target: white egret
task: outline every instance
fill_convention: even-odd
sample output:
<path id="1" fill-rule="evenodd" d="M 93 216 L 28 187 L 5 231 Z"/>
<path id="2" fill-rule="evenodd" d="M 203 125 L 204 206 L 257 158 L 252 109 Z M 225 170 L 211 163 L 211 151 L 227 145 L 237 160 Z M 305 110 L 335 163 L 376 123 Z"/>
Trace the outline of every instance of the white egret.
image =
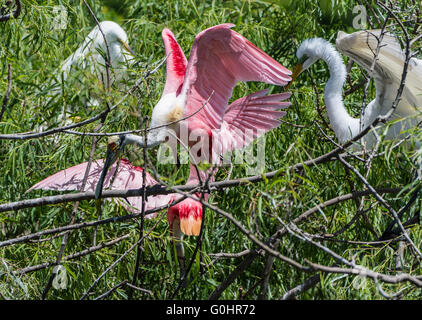
<path id="1" fill-rule="evenodd" d="M 320 58 L 327 63 L 330 73 L 330 77 L 325 87 L 324 98 L 329 119 L 333 129 L 340 143 L 343 143 L 357 135 L 368 126 L 380 115 L 386 115 L 391 109 L 399 88 L 405 61 L 405 55 L 397 39 L 390 34 L 385 33 L 379 45 L 379 51 L 372 74 L 376 88 L 376 97 L 364 109 L 361 114 L 361 118 L 354 118 L 350 116 L 344 106 L 342 95 L 342 90 L 346 77 L 346 70 L 343 60 L 332 44 L 322 38 L 314 38 L 305 40 L 296 52 L 300 63 L 294 69 L 293 78 L 308 68 Z M 414 126 L 422 120 L 422 61 L 412 57 L 409 62 L 404 90 L 401 99 L 393 113 L 390 119 L 396 121 L 389 128 L 386 134 L 386 139 L 392 139 L 397 137 L 404 131 Z M 339 51 L 352 59 L 369 72 L 375 56 L 381 33 L 380 29 L 379 30 L 361 31 L 349 34 L 340 31 L 337 36 L 336 45 Z M 373 147 L 377 137 L 372 133 L 368 133 L 361 140 L 369 148 Z"/>
<path id="2" fill-rule="evenodd" d="M 51 98 L 60 94 L 62 89 L 60 83 L 62 78 L 65 86 L 74 85 L 78 82 L 78 79 L 70 79 L 73 73 L 79 70 L 87 70 L 108 86 L 125 78 L 126 74 L 126 66 L 134 61 L 134 54 L 128 43 L 128 37 L 126 33 L 117 23 L 110 21 L 104 21 L 97 24 L 94 28 L 88 35 L 80 47 L 65 60 L 59 69 L 55 73 L 49 84 L 51 88 L 48 94 Z M 73 111 L 71 107 L 63 111 L 56 121 L 60 123 L 66 117 L 66 113 L 71 113 Z M 96 105 L 99 103 L 92 97 L 85 103 L 89 105 Z M 110 64 L 107 76 L 106 61 L 104 58 L 108 56 Z"/>
<path id="3" fill-rule="evenodd" d="M 67 58 L 61 67 L 60 72 L 62 73 L 65 81 L 73 68 L 85 69 L 88 68 L 100 78 L 106 81 L 106 66 L 105 56 L 110 55 L 110 73 L 114 73 L 110 81 L 119 80 L 123 77 L 124 71 L 123 67 L 124 63 L 132 60 L 134 54 L 128 43 L 128 37 L 126 33 L 117 23 L 110 21 L 104 21 L 96 25 L 92 31 L 88 35 L 81 46 Z"/>
<path id="4" fill-rule="evenodd" d="M 330 73 L 330 77 L 325 87 L 324 98 L 329 119 L 333 129 L 340 143 L 344 143 L 357 135 L 373 123 L 376 118 L 380 115 L 384 116 L 391 111 L 399 89 L 406 60 L 406 56 L 397 40 L 393 35 L 385 33 L 381 36 L 381 30 L 372 30 L 370 31 L 359 31 L 349 35 L 341 31 L 337 35 L 336 45 L 339 51 L 352 59 L 369 72 L 374 79 L 376 88 L 376 97 L 361 111 L 361 118 L 354 118 L 350 116 L 344 106 L 342 95 L 342 90 L 346 77 L 346 68 L 340 55 L 329 42 L 320 38 L 307 39 L 301 45 L 297 51 L 299 63 L 294 69 L 292 77 L 294 79 L 304 70 L 308 68 L 320 58 L 327 63 Z M 385 136 L 388 140 L 405 136 L 404 131 L 413 127 L 422 121 L 422 61 L 414 57 L 409 60 L 406 78 L 401 98 L 390 118 L 395 121 L 389 126 Z M 362 143 L 372 150 L 376 141 L 376 135 L 372 132 L 368 132 L 362 139 Z M 421 159 L 420 155 L 416 158 L 418 178 L 421 179 Z M 418 188 L 404 208 L 408 208 L 411 202 L 415 200 L 420 188 Z M 388 233 L 394 225 L 394 220 L 384 234 Z M 400 219 L 405 210 L 400 211 L 398 215 Z M 417 141 L 416 147 L 420 150 L 420 142 Z M 375 58 L 376 59 L 373 69 L 371 67 Z"/>

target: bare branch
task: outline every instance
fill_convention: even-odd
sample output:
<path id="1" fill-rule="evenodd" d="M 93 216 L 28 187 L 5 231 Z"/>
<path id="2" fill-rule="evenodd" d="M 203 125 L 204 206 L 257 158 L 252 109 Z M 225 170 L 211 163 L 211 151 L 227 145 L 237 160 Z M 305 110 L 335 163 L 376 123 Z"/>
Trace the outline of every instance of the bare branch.
<path id="1" fill-rule="evenodd" d="M 306 280 L 306 281 L 299 285 L 286 292 L 280 299 L 281 300 L 290 300 L 294 299 L 300 294 L 314 286 L 320 282 L 320 276 L 321 275 L 317 274 Z"/>

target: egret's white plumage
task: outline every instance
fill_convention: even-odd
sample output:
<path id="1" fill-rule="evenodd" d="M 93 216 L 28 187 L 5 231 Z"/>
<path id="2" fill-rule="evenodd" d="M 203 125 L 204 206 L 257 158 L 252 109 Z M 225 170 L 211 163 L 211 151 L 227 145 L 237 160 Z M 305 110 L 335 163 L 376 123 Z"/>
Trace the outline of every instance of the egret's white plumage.
<path id="1" fill-rule="evenodd" d="M 395 95 L 400 84 L 404 67 L 406 57 L 399 43 L 395 37 L 388 33 L 384 33 L 381 42 L 373 74 L 377 89 L 381 87 L 380 91 L 384 90 L 387 95 Z M 337 36 L 336 45 L 339 51 L 355 61 L 369 72 L 381 34 L 381 30 L 371 30 L 369 31 L 361 31 L 350 34 L 340 31 Z M 415 108 L 422 108 L 422 61 L 416 58 L 411 58 L 409 62 L 408 71 L 406 77 L 405 86 L 403 92 L 403 97 L 408 103 L 402 103 L 396 110 L 404 116 L 413 114 Z M 408 111 L 408 107 L 413 107 L 409 110 Z"/>
<path id="2" fill-rule="evenodd" d="M 358 134 L 375 120 L 378 116 L 387 114 L 391 109 L 400 85 L 405 61 L 405 55 L 397 40 L 391 34 L 384 34 L 381 42 L 379 51 L 372 74 L 375 81 L 376 91 L 376 97 L 362 110 L 361 118 L 354 118 L 350 116 L 344 106 L 342 95 L 342 88 L 346 79 L 346 68 L 340 55 L 328 41 L 318 38 L 308 39 L 303 42 L 297 51 L 297 56 L 303 63 L 302 71 L 306 69 L 320 58 L 327 63 L 330 73 L 330 78 L 325 87 L 324 98 L 329 119 L 335 133 L 340 143 L 344 143 Z M 405 130 L 414 126 L 422 120 L 422 61 L 412 57 L 409 62 L 405 85 L 401 99 L 391 118 L 393 120 L 401 119 L 390 126 L 386 135 L 387 140 L 398 136 Z M 374 31 L 361 31 L 349 34 L 339 31 L 336 44 L 340 52 L 348 56 L 369 72 L 374 59 L 381 33 L 378 29 Z M 368 133 L 362 140 L 369 149 L 373 146 L 376 138 L 374 134 Z"/>
<path id="3" fill-rule="evenodd" d="M 128 45 L 128 37 L 126 33 L 117 23 L 110 21 L 104 21 L 94 27 L 94 28 L 88 35 L 81 46 L 67 58 L 59 70 L 63 75 L 64 80 L 66 80 L 73 68 L 84 69 L 88 68 L 91 72 L 96 74 L 98 78 L 106 80 L 106 63 L 104 56 L 110 55 L 110 61 L 111 67 L 110 72 L 112 77 L 111 82 L 121 79 L 124 73 L 125 63 L 134 59 L 130 54 L 130 49 Z"/>
<path id="4" fill-rule="evenodd" d="M 96 25 L 92 31 L 87 36 L 81 46 L 66 59 L 55 73 L 49 84 L 49 99 L 47 103 L 54 97 L 61 94 L 62 86 L 62 79 L 64 86 L 78 86 L 78 78 L 72 79 L 72 74 L 79 70 L 88 71 L 101 81 L 107 86 L 120 81 L 126 78 L 126 67 L 134 61 L 133 53 L 128 44 L 128 37 L 126 33 L 117 23 L 110 21 L 104 21 Z M 61 122 L 63 118 L 66 118 L 66 113 L 73 113 L 72 107 L 68 107 L 66 111 L 64 109 L 55 122 Z M 90 97 L 89 101 L 86 102 L 87 105 L 97 105 L 98 101 L 94 97 Z M 110 64 L 109 71 L 109 76 L 107 76 L 106 63 L 105 58 L 109 55 Z"/>

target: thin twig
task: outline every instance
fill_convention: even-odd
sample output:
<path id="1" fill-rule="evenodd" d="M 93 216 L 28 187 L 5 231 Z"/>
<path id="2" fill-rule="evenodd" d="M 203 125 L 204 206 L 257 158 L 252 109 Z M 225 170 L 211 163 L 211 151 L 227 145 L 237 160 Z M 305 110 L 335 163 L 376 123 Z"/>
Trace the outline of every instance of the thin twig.
<path id="1" fill-rule="evenodd" d="M 94 246 L 91 247 L 76 253 L 71 254 L 64 257 L 63 257 L 62 261 L 67 261 L 79 258 L 97 251 L 114 245 L 130 237 L 129 233 L 126 235 L 122 236 L 113 240 Z M 15 273 L 20 275 L 40 270 L 54 265 L 56 263 L 54 262 L 47 262 L 42 264 L 31 266 L 17 270 Z"/>
<path id="2" fill-rule="evenodd" d="M 162 216 L 155 224 L 147 234 L 146 234 L 136 242 L 126 251 L 116 260 L 98 277 L 95 279 L 93 283 L 89 288 L 83 295 L 80 300 L 84 300 L 87 296 L 89 293 L 102 278 L 116 265 L 128 254 L 143 241 L 143 239 L 149 235 L 151 233 L 152 233 L 155 228 L 162 219 Z"/>
<path id="3" fill-rule="evenodd" d="M 12 88 L 12 68 L 10 62 L 8 65 L 8 87 L 3 99 L 2 107 L 0 113 L 0 122 L 6 109 L 7 104 L 9 100 L 9 96 Z"/>

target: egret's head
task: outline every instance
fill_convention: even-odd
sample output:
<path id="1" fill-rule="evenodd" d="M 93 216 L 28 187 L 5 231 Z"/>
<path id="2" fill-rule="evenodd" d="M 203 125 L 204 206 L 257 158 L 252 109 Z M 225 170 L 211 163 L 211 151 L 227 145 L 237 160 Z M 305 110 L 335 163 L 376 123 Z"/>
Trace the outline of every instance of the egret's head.
<path id="1" fill-rule="evenodd" d="M 313 38 L 303 41 L 296 53 L 298 61 L 297 65 L 294 67 L 292 77 L 292 82 L 297 78 L 299 74 L 300 74 L 307 69 L 319 59 L 323 57 L 323 51 L 327 47 L 327 43 L 330 47 L 332 45 L 325 40 L 320 38 Z"/>
<path id="2" fill-rule="evenodd" d="M 129 47 L 127 34 L 117 23 L 110 21 L 104 21 L 99 24 L 103 32 L 106 37 L 107 43 L 110 46 L 118 45 L 123 47 L 125 51 L 129 52 L 130 54 L 135 55 L 132 49 Z M 102 38 L 102 34 L 100 32 L 100 42 Z M 105 43 L 104 44 L 104 51 L 106 50 Z M 99 29 L 98 26 L 95 28 Z"/>

